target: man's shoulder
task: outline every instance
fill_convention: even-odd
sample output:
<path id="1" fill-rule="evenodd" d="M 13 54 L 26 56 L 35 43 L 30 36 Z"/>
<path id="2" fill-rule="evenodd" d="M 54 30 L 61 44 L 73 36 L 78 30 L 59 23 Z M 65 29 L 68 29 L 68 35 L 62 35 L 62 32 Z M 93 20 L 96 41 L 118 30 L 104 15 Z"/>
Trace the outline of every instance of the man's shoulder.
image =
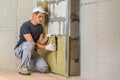
<path id="1" fill-rule="evenodd" d="M 27 21 L 22 24 L 24 25 L 29 25 L 30 23 L 31 22 Z"/>
<path id="2" fill-rule="evenodd" d="M 26 29 L 30 28 L 30 24 L 29 21 L 24 22 L 21 26 L 21 29 Z"/>
<path id="3" fill-rule="evenodd" d="M 21 28 L 25 27 L 29 27 L 30 25 L 29 21 L 24 22 L 21 26 Z"/>

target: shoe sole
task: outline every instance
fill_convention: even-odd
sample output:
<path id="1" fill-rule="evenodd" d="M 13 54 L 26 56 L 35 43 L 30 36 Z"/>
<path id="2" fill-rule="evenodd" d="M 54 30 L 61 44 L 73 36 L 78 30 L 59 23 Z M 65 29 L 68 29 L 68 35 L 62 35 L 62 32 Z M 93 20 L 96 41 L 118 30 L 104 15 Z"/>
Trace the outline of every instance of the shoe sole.
<path id="1" fill-rule="evenodd" d="M 24 75 L 31 75 L 31 73 L 27 73 L 27 74 L 19 72 L 19 74 Z"/>

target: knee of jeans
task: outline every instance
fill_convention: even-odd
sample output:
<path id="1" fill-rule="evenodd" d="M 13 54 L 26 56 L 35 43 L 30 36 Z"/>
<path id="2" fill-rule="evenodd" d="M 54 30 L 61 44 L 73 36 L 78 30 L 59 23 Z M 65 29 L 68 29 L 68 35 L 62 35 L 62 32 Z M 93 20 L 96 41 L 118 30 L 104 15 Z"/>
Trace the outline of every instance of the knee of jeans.
<path id="1" fill-rule="evenodd" d="M 38 69 L 38 71 L 42 72 L 40 73 L 45 73 L 49 72 L 49 70 L 48 66 L 43 66 Z"/>
<path id="2" fill-rule="evenodd" d="M 23 48 L 25 49 L 27 48 L 31 49 L 35 48 L 35 42 L 31 41 L 27 41 L 25 42 L 24 42 L 23 46 L 24 44 Z"/>

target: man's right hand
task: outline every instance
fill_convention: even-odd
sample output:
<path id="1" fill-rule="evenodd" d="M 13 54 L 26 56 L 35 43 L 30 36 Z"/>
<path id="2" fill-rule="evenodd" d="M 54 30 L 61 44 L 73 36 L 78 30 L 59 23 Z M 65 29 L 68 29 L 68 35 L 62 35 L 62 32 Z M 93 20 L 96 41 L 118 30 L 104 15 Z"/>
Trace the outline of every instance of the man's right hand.
<path id="1" fill-rule="evenodd" d="M 46 45 L 46 50 L 52 51 L 56 51 L 56 44 L 52 44 L 52 43 L 51 41 L 49 45 Z"/>

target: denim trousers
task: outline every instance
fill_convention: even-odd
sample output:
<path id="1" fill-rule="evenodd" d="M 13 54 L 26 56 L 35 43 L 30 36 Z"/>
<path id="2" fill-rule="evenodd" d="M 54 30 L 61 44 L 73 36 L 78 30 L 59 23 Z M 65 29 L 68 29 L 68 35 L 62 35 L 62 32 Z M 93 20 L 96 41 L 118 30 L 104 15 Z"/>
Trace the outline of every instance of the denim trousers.
<path id="1" fill-rule="evenodd" d="M 16 57 L 20 59 L 21 61 L 20 68 L 25 65 L 27 65 L 30 70 L 32 71 L 47 72 L 49 71 L 49 69 L 48 65 L 42 56 L 39 56 L 35 50 L 35 42 L 31 41 L 25 41 L 27 42 L 23 42 L 23 43 L 18 46 L 20 47 L 15 48 L 14 52 Z"/>

